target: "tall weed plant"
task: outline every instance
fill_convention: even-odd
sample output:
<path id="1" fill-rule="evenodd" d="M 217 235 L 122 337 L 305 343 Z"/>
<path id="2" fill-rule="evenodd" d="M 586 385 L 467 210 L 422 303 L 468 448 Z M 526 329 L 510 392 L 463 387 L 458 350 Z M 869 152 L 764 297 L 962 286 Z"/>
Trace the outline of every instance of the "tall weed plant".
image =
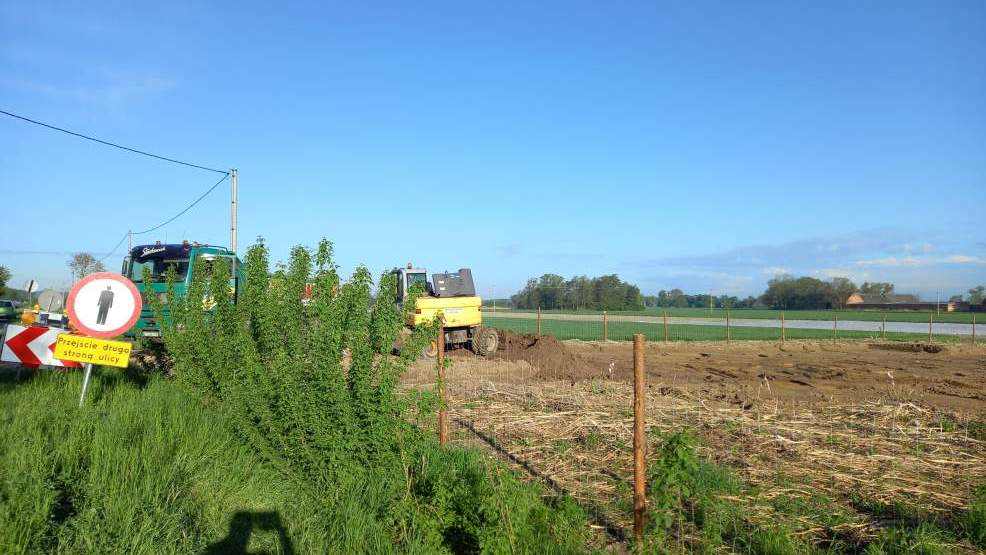
<path id="1" fill-rule="evenodd" d="M 438 448 L 432 433 L 412 425 L 411 413 L 420 408 L 398 390 L 399 376 L 437 332 L 437 326 L 418 326 L 405 341 L 399 357 L 390 352 L 414 303 L 415 290 L 402 309 L 396 304 L 397 284 L 394 275 L 383 274 L 374 294 L 370 271 L 360 265 L 346 282 L 340 278 L 330 243 L 324 239 L 314 251 L 298 246 L 291 251 L 289 263 L 271 268 L 268 248 L 261 242 L 249 248 L 245 260 L 246 279 L 234 300 L 229 264 L 223 259 L 193 265 L 193 276 L 186 295 L 179 298 L 169 286 L 165 304 L 155 296 L 146 300 L 165 323 L 161 334 L 174 362 L 173 376 L 207 403 L 228 414 L 247 443 L 283 469 L 286 477 L 303 482 L 315 498 L 332 508 L 348 505 L 371 516 L 377 530 L 386 530 L 389 536 L 363 544 L 369 551 L 474 552 L 573 552 L 583 550 L 584 514 L 568 500 L 543 499 L 543 491 L 528 485 L 476 452 Z M 311 300 L 302 302 L 305 285 L 312 284 Z M 359 539 L 364 530 L 356 529 L 344 545 Z M 171 318 L 162 318 L 167 305 Z"/>

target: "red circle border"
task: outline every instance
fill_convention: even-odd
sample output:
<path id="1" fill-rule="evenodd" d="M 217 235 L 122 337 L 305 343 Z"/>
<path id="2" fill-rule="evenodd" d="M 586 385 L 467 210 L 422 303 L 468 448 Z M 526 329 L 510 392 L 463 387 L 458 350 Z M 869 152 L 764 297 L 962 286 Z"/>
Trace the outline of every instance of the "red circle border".
<path id="1" fill-rule="evenodd" d="M 119 336 L 134 326 L 140 316 L 142 309 L 142 296 L 132 281 L 119 274 L 111 272 L 99 272 L 87 276 L 73 285 L 66 302 L 68 315 L 71 323 L 81 332 L 93 337 L 102 338 L 110 338 Z M 127 287 L 135 300 L 135 310 L 131 317 L 125 325 L 112 330 L 102 331 L 93 330 L 81 324 L 74 310 L 74 302 L 79 291 L 87 284 L 98 279 L 111 279 Z"/>

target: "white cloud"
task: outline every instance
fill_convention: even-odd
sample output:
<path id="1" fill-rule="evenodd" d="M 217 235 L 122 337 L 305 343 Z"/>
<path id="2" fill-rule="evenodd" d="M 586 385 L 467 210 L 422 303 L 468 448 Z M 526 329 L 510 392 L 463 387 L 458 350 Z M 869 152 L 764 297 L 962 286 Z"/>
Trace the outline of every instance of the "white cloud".
<path id="1" fill-rule="evenodd" d="M 922 259 L 915 257 L 910 256 L 906 257 L 892 257 L 858 260 L 853 263 L 858 266 L 871 267 L 913 267 L 925 265 L 930 263 L 930 259 Z"/>
<path id="2" fill-rule="evenodd" d="M 953 255 L 945 258 L 943 262 L 947 263 L 956 264 L 979 264 L 986 263 L 986 258 L 963 255 Z"/>
<path id="3" fill-rule="evenodd" d="M 788 274 L 789 270 L 786 268 L 778 266 L 772 266 L 770 267 L 763 268 L 762 273 L 769 275 L 777 275 Z"/>
<path id="4" fill-rule="evenodd" d="M 832 268 L 824 268 L 813 271 L 811 274 L 819 278 L 826 279 L 837 278 L 847 278 L 858 284 L 870 280 L 870 273 L 864 270 L 843 268 L 834 267 Z"/>
<path id="5" fill-rule="evenodd" d="M 176 83 L 172 80 L 152 76 L 135 78 L 109 80 L 99 83 L 91 83 L 84 85 L 69 85 L 53 84 L 26 79 L 12 78 L 0 79 L 0 87 L 20 90 L 40 95 L 68 99 L 87 104 L 116 105 L 138 98 L 156 95 L 169 91 L 175 87 Z"/>
<path id="6" fill-rule="evenodd" d="M 986 263 L 986 259 L 980 257 L 976 257 L 964 255 L 952 255 L 944 257 L 917 257 L 913 256 L 901 257 L 892 257 L 858 260 L 853 265 L 867 267 L 919 267 L 944 264 L 979 264 Z"/>

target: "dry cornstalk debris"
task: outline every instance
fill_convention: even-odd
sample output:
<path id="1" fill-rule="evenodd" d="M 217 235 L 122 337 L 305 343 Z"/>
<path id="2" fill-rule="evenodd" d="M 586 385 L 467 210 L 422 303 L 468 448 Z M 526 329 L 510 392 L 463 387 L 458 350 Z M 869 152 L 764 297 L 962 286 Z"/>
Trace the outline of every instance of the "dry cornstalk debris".
<path id="1" fill-rule="evenodd" d="M 887 398 L 864 403 L 802 405 L 770 401 L 769 393 L 750 410 L 655 384 L 648 395 L 648 433 L 652 439 L 650 453 L 659 445 L 659 434 L 687 427 L 700 437 L 700 454 L 709 460 L 732 467 L 758 494 L 741 500 L 753 521 L 770 519 L 769 501 L 779 495 L 810 497 L 822 494 L 843 501 L 851 494 L 886 503 L 902 501 L 936 513 L 962 508 L 973 485 L 986 481 L 986 443 L 950 426 L 947 432 L 937 410 Z M 603 380 L 575 382 L 499 383 L 462 379 L 450 384 L 451 418 L 483 433 L 501 449 L 585 503 L 607 507 L 609 519 L 628 527 L 631 513 L 619 505 L 621 499 L 628 503 L 632 470 L 632 384 Z M 803 519 L 798 535 L 818 534 L 817 524 Z M 862 533 L 875 528 L 864 519 L 851 525 Z M 470 435 L 460 429 L 459 438 Z"/>

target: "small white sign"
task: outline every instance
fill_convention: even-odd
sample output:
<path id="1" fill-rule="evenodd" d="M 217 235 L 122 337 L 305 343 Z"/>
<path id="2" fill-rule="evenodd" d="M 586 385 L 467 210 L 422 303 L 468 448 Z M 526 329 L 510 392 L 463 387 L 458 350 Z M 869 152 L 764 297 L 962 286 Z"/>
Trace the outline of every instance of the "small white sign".
<path id="1" fill-rule="evenodd" d="M 30 279 L 25 282 L 24 286 L 24 290 L 28 292 L 29 294 L 34 292 L 38 290 L 40 286 L 38 281 L 34 279 Z"/>

